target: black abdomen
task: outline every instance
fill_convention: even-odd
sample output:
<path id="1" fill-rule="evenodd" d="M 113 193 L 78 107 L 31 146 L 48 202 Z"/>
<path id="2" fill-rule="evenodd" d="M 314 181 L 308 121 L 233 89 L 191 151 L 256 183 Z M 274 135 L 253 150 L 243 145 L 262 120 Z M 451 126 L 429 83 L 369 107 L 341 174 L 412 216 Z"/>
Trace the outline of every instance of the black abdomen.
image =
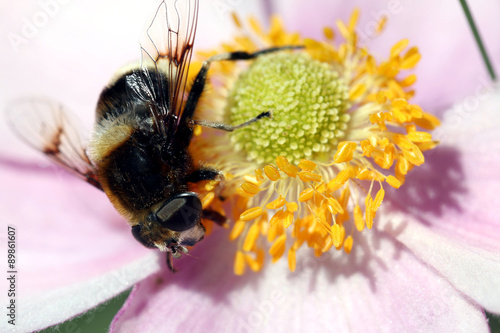
<path id="1" fill-rule="evenodd" d="M 147 94 L 160 92 L 141 90 L 142 79 L 139 69 L 124 75 L 103 91 L 100 97 L 96 113 L 96 122 L 101 132 L 114 133 L 119 126 L 125 125 L 129 132 L 123 130 L 118 132 L 127 134 L 105 154 L 99 168 L 99 176 L 104 180 L 111 195 L 120 201 L 122 206 L 130 210 L 138 211 L 151 208 L 151 206 L 177 193 L 187 191 L 185 177 L 192 171 L 192 163 L 186 149 L 179 149 L 172 138 L 159 133 L 153 128 L 154 122 L 150 109 L 153 104 L 160 101 L 148 99 Z M 149 76 L 153 84 L 147 86 L 156 89 L 167 89 L 167 81 L 163 74 Z"/>

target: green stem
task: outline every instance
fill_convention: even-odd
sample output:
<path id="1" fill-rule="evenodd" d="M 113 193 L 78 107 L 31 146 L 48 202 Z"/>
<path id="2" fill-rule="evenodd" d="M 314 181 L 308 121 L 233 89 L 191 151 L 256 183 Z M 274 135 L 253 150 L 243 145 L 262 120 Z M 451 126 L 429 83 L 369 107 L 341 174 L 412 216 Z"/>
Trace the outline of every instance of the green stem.
<path id="1" fill-rule="evenodd" d="M 460 0 L 462 7 L 467 18 L 469 24 L 479 48 L 484 62 L 488 70 L 490 76 L 493 81 L 496 81 L 496 74 L 491 63 L 481 38 L 478 31 L 475 23 L 466 1 L 467 0 Z"/>

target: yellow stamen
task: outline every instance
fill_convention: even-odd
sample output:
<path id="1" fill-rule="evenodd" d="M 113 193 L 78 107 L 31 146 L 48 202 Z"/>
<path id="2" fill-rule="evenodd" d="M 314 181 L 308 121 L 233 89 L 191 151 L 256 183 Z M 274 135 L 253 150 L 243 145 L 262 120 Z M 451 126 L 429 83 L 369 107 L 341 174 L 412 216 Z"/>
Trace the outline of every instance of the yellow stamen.
<path id="1" fill-rule="evenodd" d="M 301 171 L 297 173 L 299 177 L 303 182 L 313 181 L 316 182 L 321 182 L 322 180 L 322 176 L 316 173 L 309 171 Z"/>
<path id="2" fill-rule="evenodd" d="M 230 233 L 229 238 L 230 240 L 234 240 L 238 238 L 240 236 L 244 229 L 246 224 L 245 223 L 244 221 L 240 220 L 238 220 L 234 225 Z"/>
<path id="3" fill-rule="evenodd" d="M 271 181 L 275 181 L 279 179 L 280 177 L 279 170 L 275 167 L 272 165 L 268 165 L 264 167 L 264 172 L 265 174 Z"/>
<path id="4" fill-rule="evenodd" d="M 356 205 L 354 209 L 354 220 L 356 228 L 359 232 L 363 231 L 365 226 L 365 221 L 364 223 L 363 215 L 361 209 L 359 205 Z"/>
<path id="5" fill-rule="evenodd" d="M 266 208 L 269 209 L 278 209 L 284 206 L 286 202 L 286 201 L 281 194 L 278 198 L 266 205 Z"/>
<path id="6" fill-rule="evenodd" d="M 227 136 L 218 133 L 211 136 L 211 129 L 205 129 L 193 139 L 193 157 L 217 166 L 224 174 L 223 181 L 207 181 L 195 188 L 200 192 L 203 208 L 222 212 L 222 197 L 233 203 L 231 215 L 235 221 L 229 236 L 233 240 L 239 239 L 234 269 L 235 274 L 243 274 L 247 265 L 253 271 L 260 271 L 268 254 L 274 263 L 288 251 L 288 266 L 292 272 L 297 268 L 297 250 L 306 245 L 316 257 L 334 250 L 352 253 L 354 233 L 373 228 L 376 215 L 384 200 L 386 186 L 400 188 L 411 170 L 425 162 L 423 152 L 434 148 L 439 143 L 427 132 L 439 126 L 440 121 L 412 102 L 417 75 L 405 71 L 414 68 L 421 58 L 418 48 L 410 45 L 409 39 L 402 39 L 391 48 L 386 58 L 380 60 L 359 42 L 356 25 L 359 20 L 359 11 L 355 10 L 347 23 L 336 21 L 338 39 L 334 44 L 335 32 L 330 28 L 324 28 L 324 41 L 302 38 L 298 33 L 287 33 L 281 19 L 273 17 L 268 31 L 254 19 L 249 20 L 253 35 L 244 33 L 222 47 L 221 52 L 247 51 L 252 52 L 264 46 L 305 45 L 306 49 L 267 54 L 247 63 L 217 62 L 212 64 L 210 75 L 214 83 L 211 98 L 200 102 L 199 116 L 216 121 L 226 120 L 238 124 L 263 111 L 272 110 L 273 116 Z M 382 16 L 375 31 L 380 33 L 388 19 Z M 271 244 L 267 255 L 263 241 Z M 208 57 L 217 52 L 206 52 L 203 56 Z M 192 65 L 200 69 L 201 62 Z M 235 18 L 237 26 L 242 24 Z"/>
<path id="7" fill-rule="evenodd" d="M 314 190 L 310 188 L 302 191 L 299 195 L 299 201 L 301 202 L 305 202 L 309 200 L 313 197 L 314 193 Z"/>
<path id="8" fill-rule="evenodd" d="M 349 235 L 345 240 L 344 243 L 344 250 L 348 255 L 351 252 L 353 244 L 353 240 L 352 236 Z"/>
<path id="9" fill-rule="evenodd" d="M 244 251 L 249 251 L 253 248 L 258 237 L 260 232 L 259 227 L 257 223 L 254 223 L 250 228 L 246 236 L 242 249 Z"/>
<path id="10" fill-rule="evenodd" d="M 255 195 L 259 193 L 260 191 L 260 187 L 255 184 L 248 182 L 244 182 L 241 187 L 244 191 L 250 195 Z"/>
<path id="11" fill-rule="evenodd" d="M 299 162 L 298 167 L 301 169 L 305 171 L 312 171 L 316 168 L 317 164 L 312 161 L 304 159 L 303 159 Z"/>
<path id="12" fill-rule="evenodd" d="M 234 274 L 240 276 L 244 274 L 245 270 L 245 257 L 243 252 L 241 251 L 237 251 L 236 253 L 234 267 Z"/>
<path id="13" fill-rule="evenodd" d="M 391 186 L 397 189 L 398 188 L 401 186 L 401 183 L 398 179 L 391 175 L 390 175 L 386 178 L 386 182 Z"/>
<path id="14" fill-rule="evenodd" d="M 240 219 L 244 221 L 249 221 L 254 219 L 262 215 L 263 211 L 261 207 L 255 207 L 247 210 L 240 215 Z"/>
<path id="15" fill-rule="evenodd" d="M 276 262 L 284 253 L 285 249 L 286 235 L 283 234 L 276 239 L 269 250 L 269 253 L 272 257 L 272 262 Z"/>
<path id="16" fill-rule="evenodd" d="M 353 157 L 353 153 L 356 147 L 356 143 L 344 141 L 339 143 L 337 150 L 337 152 L 334 157 L 334 162 L 337 163 L 347 162 L 351 160 Z"/>
<path id="17" fill-rule="evenodd" d="M 289 268 L 291 272 L 294 272 L 296 268 L 296 252 L 294 248 L 292 247 L 291 247 L 288 252 L 288 260 Z"/>

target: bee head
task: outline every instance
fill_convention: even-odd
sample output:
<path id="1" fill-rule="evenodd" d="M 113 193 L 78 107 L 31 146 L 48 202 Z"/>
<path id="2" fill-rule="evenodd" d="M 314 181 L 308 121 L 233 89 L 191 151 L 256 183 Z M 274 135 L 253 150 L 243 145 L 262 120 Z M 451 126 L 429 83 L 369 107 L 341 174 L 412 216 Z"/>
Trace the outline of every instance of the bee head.
<path id="1" fill-rule="evenodd" d="M 132 227 L 132 233 L 136 240 L 148 248 L 158 248 L 163 252 L 167 251 L 171 252 L 174 257 L 180 257 L 181 252 L 188 252 L 183 246 L 192 246 L 202 239 L 206 230 L 201 223 L 202 207 L 201 201 L 195 193 L 189 192 L 183 192 L 175 195 L 165 200 L 158 205 L 150 212 L 145 220 Z"/>

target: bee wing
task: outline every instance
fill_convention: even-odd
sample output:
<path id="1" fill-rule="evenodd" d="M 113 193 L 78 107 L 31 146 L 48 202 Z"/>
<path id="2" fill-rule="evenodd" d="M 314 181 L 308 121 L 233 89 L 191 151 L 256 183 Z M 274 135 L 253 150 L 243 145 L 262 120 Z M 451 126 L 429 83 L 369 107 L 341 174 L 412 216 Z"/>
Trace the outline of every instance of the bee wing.
<path id="1" fill-rule="evenodd" d="M 195 36 L 198 13 L 198 0 L 166 0 L 161 2 L 150 25 L 146 29 L 145 35 L 141 41 L 141 48 L 142 52 L 141 63 L 142 71 L 146 85 L 153 88 L 148 89 L 149 99 L 156 102 L 151 111 L 160 132 L 165 135 L 174 133 L 180 121 L 185 101 L 185 89 Z M 156 87 L 152 84 L 151 75 L 166 75 L 168 84 L 167 88 L 163 86 Z"/>
<path id="2" fill-rule="evenodd" d="M 42 152 L 67 170 L 76 175 L 97 188 L 102 190 L 101 186 L 98 180 L 95 168 L 88 157 L 79 129 L 78 123 L 71 114 L 66 111 L 61 104 L 47 99 L 37 98 L 14 101 L 8 106 L 7 113 L 8 121 L 13 130 L 22 140 L 35 149 Z"/>

